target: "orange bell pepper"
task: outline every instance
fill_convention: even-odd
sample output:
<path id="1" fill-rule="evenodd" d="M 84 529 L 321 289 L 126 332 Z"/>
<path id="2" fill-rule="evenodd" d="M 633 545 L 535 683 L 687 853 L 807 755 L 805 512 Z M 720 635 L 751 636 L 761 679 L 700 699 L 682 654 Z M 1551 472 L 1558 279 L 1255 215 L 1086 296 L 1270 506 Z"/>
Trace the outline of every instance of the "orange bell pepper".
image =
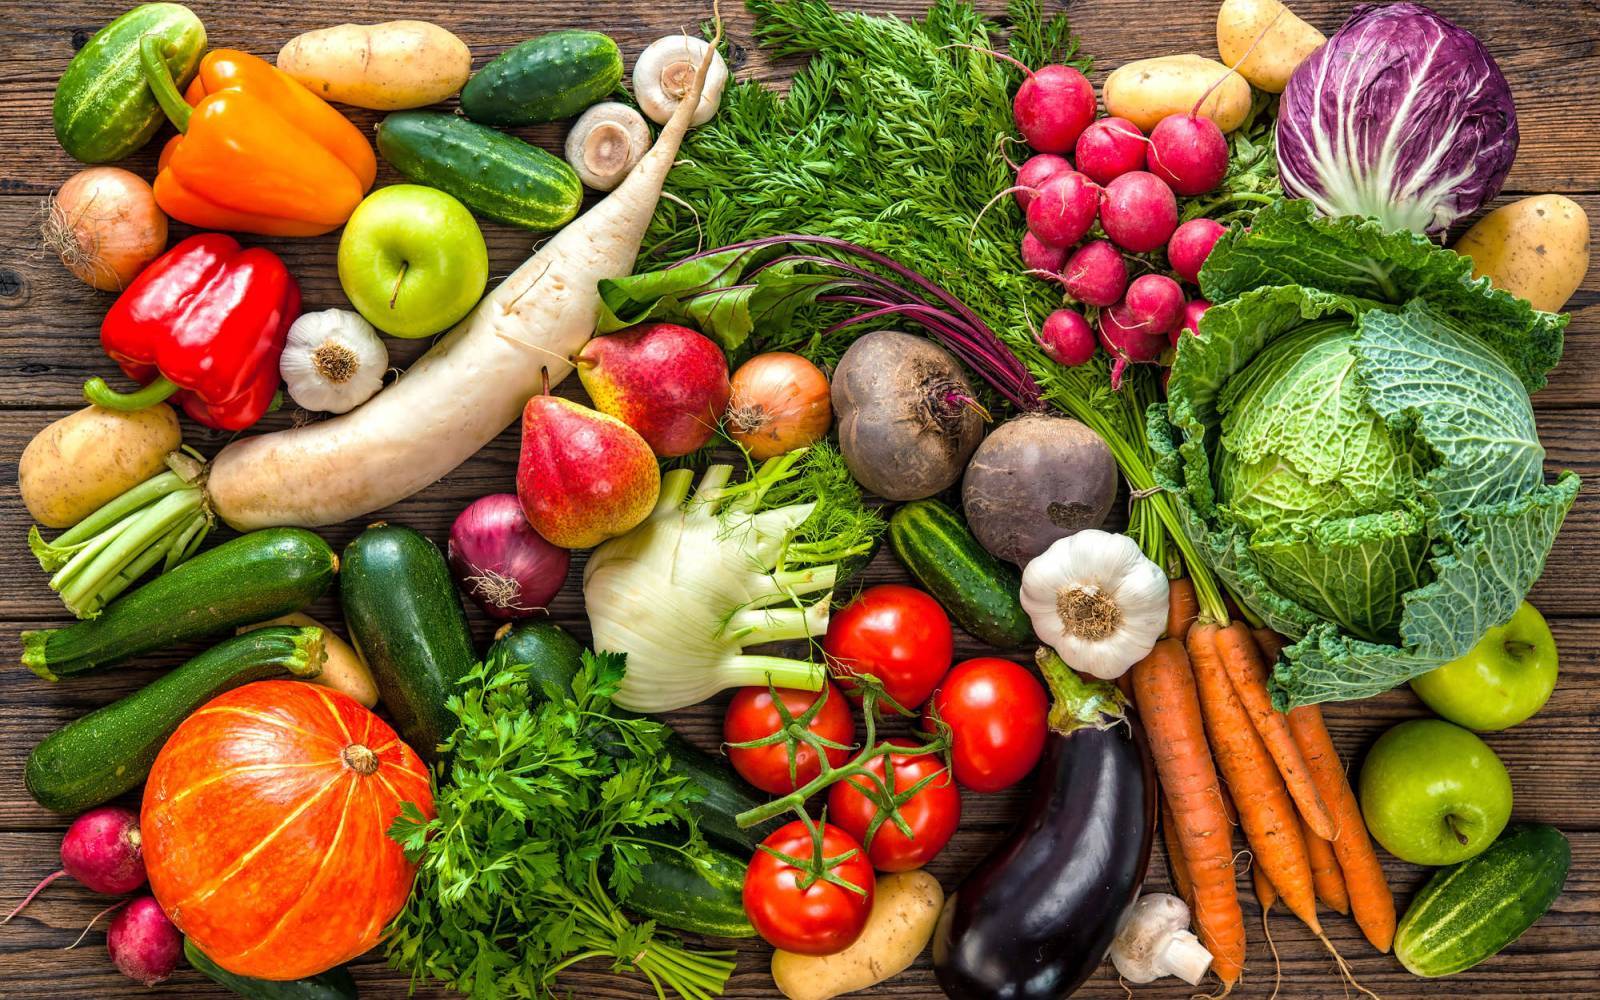
<path id="1" fill-rule="evenodd" d="M 163 56 L 164 41 L 151 35 L 141 43 L 141 63 L 147 81 L 159 104 L 179 131 L 163 148 L 154 189 L 157 202 L 169 216 L 202 229 L 226 230 L 276 236 L 313 236 L 332 231 L 347 220 L 375 181 L 376 161 L 371 145 L 356 126 L 309 90 L 259 57 L 226 48 L 208 52 L 186 94 L 180 97 Z"/>

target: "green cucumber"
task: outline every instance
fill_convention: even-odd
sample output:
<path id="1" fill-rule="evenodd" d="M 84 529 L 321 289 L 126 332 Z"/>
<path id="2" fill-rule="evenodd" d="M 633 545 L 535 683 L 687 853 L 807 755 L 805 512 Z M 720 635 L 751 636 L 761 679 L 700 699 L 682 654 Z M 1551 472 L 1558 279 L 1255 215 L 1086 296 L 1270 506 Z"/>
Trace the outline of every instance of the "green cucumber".
<path id="1" fill-rule="evenodd" d="M 140 40 L 149 35 L 166 41 L 165 62 L 180 92 L 194 76 L 206 46 L 206 32 L 199 18 L 185 6 L 174 3 L 147 3 L 131 9 L 100 29 L 74 56 L 58 82 L 53 103 L 54 130 L 60 144 L 73 157 L 86 163 L 105 163 L 124 159 L 148 143 L 166 119 L 145 81 L 140 62 Z"/>
<path id="2" fill-rule="evenodd" d="M 326 591 L 337 573 L 338 558 L 319 536 L 298 528 L 274 528 L 248 533 L 190 559 L 109 605 L 98 617 L 61 628 L 22 632 L 23 664 L 46 680 L 84 673 L 150 651 L 265 620 L 303 608 Z"/>
<path id="3" fill-rule="evenodd" d="M 714 846 L 709 848 L 709 865 L 704 870 L 698 867 L 677 850 L 653 844 L 644 846 L 647 858 L 640 871 L 640 882 L 627 895 L 624 904 L 630 911 L 673 929 L 722 938 L 748 938 L 756 935 L 746 915 L 742 900 L 742 889 L 748 859 L 737 857 Z"/>
<path id="4" fill-rule="evenodd" d="M 377 147 L 382 158 L 409 180 L 446 191 L 482 217 L 536 231 L 559 229 L 578 214 L 583 194 L 582 183 L 571 166 L 542 149 L 487 127 L 450 114 L 409 110 L 388 115 L 377 127 Z"/>
<path id="5" fill-rule="evenodd" d="M 340 591 L 343 611 L 352 642 L 372 671 L 382 700 L 403 739 L 425 759 L 438 760 L 437 748 L 456 728 L 457 720 L 445 702 L 477 661 L 468 625 L 444 557 L 433 543 L 411 528 L 378 522 L 364 530 L 344 549 Z"/>
<path id="6" fill-rule="evenodd" d="M 473 121 L 499 126 L 532 124 L 572 117 L 604 99 L 616 89 L 623 75 L 623 59 L 615 41 L 602 33 L 583 30 L 561 30 L 525 41 L 501 54 L 472 76 L 459 94 L 462 112 Z"/>
<path id="7" fill-rule="evenodd" d="M 1393 951 L 1404 967 L 1419 977 L 1441 977 L 1464 971 L 1491 957 L 1517 939 L 1542 916 L 1561 893 L 1571 861 L 1571 843 L 1557 830 L 1545 824 L 1513 824 L 1484 852 L 1464 862 L 1437 871 L 1413 899 L 1397 928 Z"/>
<path id="8" fill-rule="evenodd" d="M 921 500 L 901 506 L 890 519 L 890 542 L 897 556 L 916 579 L 947 609 L 953 618 L 969 633 L 996 648 L 1013 649 L 1034 642 L 1032 625 L 1020 602 L 1020 573 L 986 551 L 954 510 L 936 500 Z"/>
<path id="9" fill-rule="evenodd" d="M 324 658 L 323 635 L 321 628 L 277 626 L 256 630 L 227 640 L 193 658 L 138 691 L 62 727 L 44 739 L 29 756 L 24 769 L 25 786 L 39 804 L 58 813 L 78 813 L 111 799 L 143 782 L 163 745 L 186 717 L 219 694 L 254 681 L 283 677 L 314 677 L 320 672 Z"/>
<path id="10" fill-rule="evenodd" d="M 224 988 L 250 1000 L 357 1000 L 358 994 L 356 983 L 345 965 L 337 966 L 315 976 L 289 981 L 272 981 L 237 975 L 220 967 L 194 945 L 191 939 L 185 938 L 184 947 L 185 956 L 191 967 Z"/>

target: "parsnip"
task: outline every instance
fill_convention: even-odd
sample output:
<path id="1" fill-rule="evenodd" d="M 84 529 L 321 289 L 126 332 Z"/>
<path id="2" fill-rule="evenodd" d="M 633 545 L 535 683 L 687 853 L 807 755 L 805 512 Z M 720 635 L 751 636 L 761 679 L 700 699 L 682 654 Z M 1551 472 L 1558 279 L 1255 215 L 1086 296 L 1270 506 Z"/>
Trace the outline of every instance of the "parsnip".
<path id="1" fill-rule="evenodd" d="M 277 525 L 319 526 L 349 520 L 399 501 L 449 473 L 517 419 L 528 399 L 540 391 L 542 368 L 554 386 L 571 371 L 569 360 L 593 334 L 599 304 L 598 281 L 628 276 L 698 100 L 686 99 L 661 132 L 657 142 L 615 191 L 561 231 L 511 275 L 401 377 L 354 411 L 322 422 L 237 441 L 222 450 L 213 462 L 208 484 L 214 510 L 239 531 Z M 702 92 L 715 43 L 698 68 L 691 94 Z"/>

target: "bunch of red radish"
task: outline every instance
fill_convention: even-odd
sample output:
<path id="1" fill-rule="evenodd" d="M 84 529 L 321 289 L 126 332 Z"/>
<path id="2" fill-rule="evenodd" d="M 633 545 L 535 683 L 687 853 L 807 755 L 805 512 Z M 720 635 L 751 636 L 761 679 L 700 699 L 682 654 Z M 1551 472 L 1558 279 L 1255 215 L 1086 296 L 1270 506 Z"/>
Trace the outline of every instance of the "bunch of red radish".
<path id="1" fill-rule="evenodd" d="M 1128 254 L 1141 255 L 1164 249 L 1172 272 L 1190 286 L 1225 227 L 1200 217 L 1179 225 L 1178 196 L 1198 196 L 1218 188 L 1228 168 L 1229 146 L 1218 125 L 1195 110 L 1166 116 L 1146 136 L 1133 122 L 1117 117 L 1098 118 L 1094 89 L 1081 71 L 1062 65 L 1048 65 L 1029 73 L 1013 100 L 1014 119 L 1023 139 L 1036 153 L 1018 167 L 1012 193 L 1025 214 L 1028 230 L 1021 243 L 1021 256 L 1028 273 L 1061 283 L 1076 305 L 1098 309 L 1098 342 L 1113 357 L 1113 385 L 1117 385 L 1127 364 L 1158 362 L 1186 328 L 1192 332 L 1209 304 L 1200 298 L 1188 299 L 1178 280 L 1153 269 L 1130 280 Z M 1097 337 L 1083 311 L 1065 307 L 1049 315 L 1038 335 L 1040 346 L 1052 360 L 1068 366 L 1086 363 L 1094 354 Z M 1105 237 L 1086 241 L 1097 222 Z"/>

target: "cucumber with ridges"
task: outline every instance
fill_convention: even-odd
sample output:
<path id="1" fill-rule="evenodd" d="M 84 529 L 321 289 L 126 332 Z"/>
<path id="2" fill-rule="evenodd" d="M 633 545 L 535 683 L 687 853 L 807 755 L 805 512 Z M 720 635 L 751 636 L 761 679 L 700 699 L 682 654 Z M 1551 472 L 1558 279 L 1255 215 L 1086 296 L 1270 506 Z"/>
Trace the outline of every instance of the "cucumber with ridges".
<path id="1" fill-rule="evenodd" d="M 896 554 L 912 575 L 930 591 L 968 633 L 993 646 L 1007 650 L 1031 643 L 1034 638 L 1030 618 L 1020 604 L 1020 573 L 985 550 L 955 510 L 936 500 L 922 500 L 903 505 L 890 519 L 890 541 Z"/>
<path id="2" fill-rule="evenodd" d="M 631 890 L 624 903 L 630 911 L 673 929 L 722 938 L 747 938 L 756 935 L 743 907 L 742 890 L 747 861 L 714 846 L 710 847 L 708 868 L 702 870 L 677 851 L 655 845 L 646 845 L 648 859 L 641 868 L 639 884 Z"/>
<path id="3" fill-rule="evenodd" d="M 1511 824 L 1486 851 L 1464 862 L 1438 870 L 1415 896 L 1396 929 L 1394 955 L 1414 975 L 1438 978 L 1464 971 L 1501 951 L 1531 927 L 1548 909 L 1562 891 L 1571 860 L 1571 847 L 1565 835 L 1545 824 Z"/>
<path id="4" fill-rule="evenodd" d="M 160 677 L 142 689 L 62 727 L 44 739 L 29 756 L 24 769 L 25 786 L 39 804 L 58 813 L 77 813 L 111 799 L 143 782 L 162 746 L 186 717 L 219 694 L 254 681 L 284 677 L 311 677 L 320 672 L 324 654 L 322 629 L 312 627 L 272 627 L 253 631 L 227 640 Z"/>
<path id="5" fill-rule="evenodd" d="M 474 121 L 497 126 L 534 124 L 575 116 L 610 95 L 621 81 L 623 70 L 622 56 L 616 42 L 602 33 L 583 30 L 562 30 L 527 40 L 496 57 L 471 77 L 459 96 L 463 113 Z"/>
<path id="6" fill-rule="evenodd" d="M 206 551 L 113 602 L 97 617 L 62 628 L 22 632 L 23 664 L 46 680 L 84 673 L 144 653 L 300 610 L 325 592 L 335 577 L 339 559 L 319 536 L 298 528 L 273 528 L 250 533 Z"/>
<path id="7" fill-rule="evenodd" d="M 357 1000 L 358 994 L 356 983 L 345 965 L 337 966 L 315 976 L 289 981 L 272 981 L 237 975 L 219 967 L 194 945 L 191 939 L 185 938 L 184 946 L 185 958 L 194 969 L 221 986 L 248 1000 Z"/>
<path id="8" fill-rule="evenodd" d="M 468 625 L 443 554 L 431 541 L 409 527 L 378 522 L 364 530 L 344 550 L 340 592 L 342 607 L 352 642 L 372 671 L 382 699 L 403 739 L 427 759 L 438 760 L 437 746 L 455 730 L 457 720 L 444 704 L 461 678 L 477 663 Z"/>
<path id="9" fill-rule="evenodd" d="M 199 18 L 185 6 L 173 3 L 149 3 L 133 8 L 103 27 L 76 53 L 57 84 L 53 104 L 54 130 L 60 145 L 75 158 L 88 163 L 106 163 L 123 159 L 147 144 L 166 120 L 140 70 L 140 39 L 153 35 L 167 41 L 165 60 L 180 93 L 193 77 L 206 46 L 206 32 Z"/>
<path id="10" fill-rule="evenodd" d="M 516 138 L 453 115 L 435 112 L 410 111 L 390 114 L 377 127 L 377 146 L 381 157 L 409 180 L 446 191 L 480 216 L 537 231 L 555 230 L 574 218 L 582 204 L 582 184 L 572 167 L 544 150 Z"/>

